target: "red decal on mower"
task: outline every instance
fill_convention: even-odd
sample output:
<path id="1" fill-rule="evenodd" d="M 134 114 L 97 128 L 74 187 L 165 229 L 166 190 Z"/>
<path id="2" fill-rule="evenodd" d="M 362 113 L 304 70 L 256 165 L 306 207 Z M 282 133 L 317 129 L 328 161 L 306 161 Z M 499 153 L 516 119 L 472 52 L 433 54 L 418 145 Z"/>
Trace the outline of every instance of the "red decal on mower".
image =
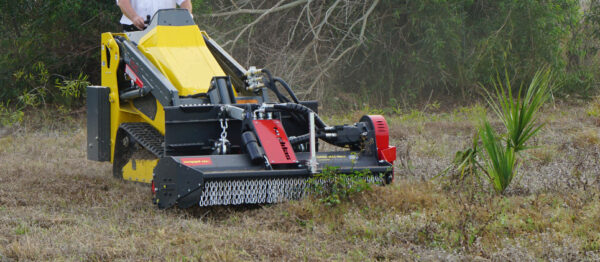
<path id="1" fill-rule="evenodd" d="M 212 165 L 212 161 L 210 157 L 198 157 L 194 158 L 182 158 L 180 159 L 181 163 L 187 166 L 195 166 L 208 165 Z"/>
<path id="2" fill-rule="evenodd" d="M 279 120 L 252 120 L 259 140 L 264 150 L 266 155 L 269 160 L 270 164 L 293 164 L 297 163 L 297 159 L 283 127 Z"/>
<path id="3" fill-rule="evenodd" d="M 135 73 L 130 66 L 126 64 L 126 66 L 125 71 L 128 76 L 132 79 L 139 88 L 142 88 L 144 84 L 143 83 Z"/>

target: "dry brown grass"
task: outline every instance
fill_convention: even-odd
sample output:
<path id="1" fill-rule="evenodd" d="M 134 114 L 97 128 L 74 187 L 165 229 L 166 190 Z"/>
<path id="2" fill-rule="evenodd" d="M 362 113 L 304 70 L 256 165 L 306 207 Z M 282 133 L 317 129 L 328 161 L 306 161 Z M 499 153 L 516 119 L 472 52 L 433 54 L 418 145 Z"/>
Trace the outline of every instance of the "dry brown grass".
<path id="1" fill-rule="evenodd" d="M 401 146 L 412 145 L 404 154 L 408 155 L 404 165 L 398 164 L 395 184 L 385 187 L 377 187 L 335 207 L 326 206 L 313 199 L 268 206 L 222 207 L 158 210 L 151 204 L 150 189 L 144 185 L 122 182 L 111 177 L 110 164 L 87 161 L 85 153 L 85 129 L 81 116 L 51 121 L 35 115 L 12 134 L 0 139 L 0 260 L 39 261 L 70 260 L 101 261 L 114 260 L 139 261 L 156 260 L 179 261 L 237 261 L 241 260 L 312 261 L 336 260 L 340 261 L 409 260 L 431 261 L 446 260 L 491 260 L 495 261 L 599 259 L 600 241 L 599 154 L 594 116 L 580 117 L 585 106 L 547 109 L 548 125 L 535 142 L 539 147 L 521 169 L 521 175 L 505 196 L 498 196 L 472 184 L 458 185 L 450 181 L 433 179 L 450 161 L 455 151 L 470 143 L 472 121 L 464 113 L 424 114 L 416 118 L 401 116 L 387 118 L 393 131 L 392 142 Z M 328 119 L 333 123 L 341 119 Z"/>
<path id="2" fill-rule="evenodd" d="M 576 133 L 573 138 L 575 145 L 581 148 L 590 147 L 597 147 L 600 143 L 599 131 L 598 128 L 586 128 Z"/>

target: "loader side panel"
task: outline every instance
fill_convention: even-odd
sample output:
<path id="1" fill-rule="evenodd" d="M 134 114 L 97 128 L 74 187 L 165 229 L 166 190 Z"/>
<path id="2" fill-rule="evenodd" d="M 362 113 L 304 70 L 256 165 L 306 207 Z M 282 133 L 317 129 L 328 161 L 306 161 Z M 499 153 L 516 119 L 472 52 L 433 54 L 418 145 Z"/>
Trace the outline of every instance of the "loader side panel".
<path id="1" fill-rule="evenodd" d="M 96 86 L 87 86 L 87 157 L 89 160 L 102 161 L 111 161 L 110 125 L 110 109 L 109 96 L 110 90 L 108 87 Z"/>
<path id="2" fill-rule="evenodd" d="M 120 50 L 113 36 L 118 36 L 127 37 L 121 33 L 103 33 L 101 37 L 101 44 L 100 48 L 101 60 L 101 85 L 110 89 L 108 96 L 109 108 L 110 113 L 109 122 L 106 126 L 109 128 L 110 137 L 109 141 L 110 145 L 110 161 L 113 162 L 116 137 L 118 129 L 121 123 L 141 122 L 145 121 L 145 115 L 135 109 L 131 102 L 122 103 L 119 99 L 119 81 L 118 77 L 119 73 L 119 68 L 122 63 L 120 62 L 122 58 Z M 164 130 L 164 113 L 160 104 L 158 104 L 157 111 L 154 122 L 146 120 L 154 125 L 159 131 Z"/>

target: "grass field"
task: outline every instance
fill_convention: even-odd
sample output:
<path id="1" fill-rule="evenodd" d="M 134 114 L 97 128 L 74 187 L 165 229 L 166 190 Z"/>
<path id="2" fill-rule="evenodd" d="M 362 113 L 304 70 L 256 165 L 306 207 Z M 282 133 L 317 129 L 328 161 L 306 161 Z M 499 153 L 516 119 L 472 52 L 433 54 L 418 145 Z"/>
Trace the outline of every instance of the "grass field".
<path id="1" fill-rule="evenodd" d="M 600 134 L 600 107 L 597 102 L 583 102 L 576 104 L 556 104 L 547 106 L 542 113 L 546 126 L 534 141 L 535 148 L 529 151 L 516 179 L 503 196 L 493 193 L 488 186 L 435 178 L 450 162 L 455 152 L 469 145 L 481 107 L 474 106 L 438 113 L 416 111 L 387 117 L 391 127 L 392 144 L 399 146 L 395 181 L 392 186 L 378 187 L 331 208 L 312 199 L 275 205 L 157 210 L 151 203 L 150 187 L 144 185 L 124 182 L 112 178 L 110 164 L 86 161 L 84 117 L 80 115 L 62 116 L 51 113 L 29 113 L 24 123 L 0 139 L 0 261 L 82 260 L 87 261 L 125 260 L 212 261 L 264 260 L 287 261 L 369 261 L 382 260 L 457 261 L 600 260 Z M 361 111 L 326 119 L 330 123 L 354 122 L 360 117 Z"/>

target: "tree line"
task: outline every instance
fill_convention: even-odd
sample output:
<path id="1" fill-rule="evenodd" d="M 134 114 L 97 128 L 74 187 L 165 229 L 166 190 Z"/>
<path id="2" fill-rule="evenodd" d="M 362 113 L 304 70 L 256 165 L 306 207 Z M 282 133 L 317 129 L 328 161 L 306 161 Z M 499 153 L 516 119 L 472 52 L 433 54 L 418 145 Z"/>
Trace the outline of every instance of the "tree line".
<path id="1" fill-rule="evenodd" d="M 389 105 L 409 108 L 416 103 L 432 98 L 467 101 L 481 94 L 481 85 L 485 86 L 499 72 L 508 72 L 516 84 L 530 79 L 540 67 L 550 67 L 556 74 L 563 87 L 555 93 L 589 98 L 598 88 L 598 40 L 600 36 L 600 5 L 594 1 L 564 0 L 273 0 L 250 1 L 242 0 L 194 0 L 194 18 L 201 28 L 223 45 L 242 65 L 268 68 L 276 74 L 288 80 L 302 98 L 324 100 L 328 106 L 357 109 L 365 105 Z M 105 31 L 119 32 L 120 11 L 113 1 L 53 0 L 37 1 L 1 0 L 0 8 L 0 105 L 7 107 L 47 106 L 58 105 L 70 107 L 83 106 L 85 84 L 99 84 L 99 35 Z"/>

